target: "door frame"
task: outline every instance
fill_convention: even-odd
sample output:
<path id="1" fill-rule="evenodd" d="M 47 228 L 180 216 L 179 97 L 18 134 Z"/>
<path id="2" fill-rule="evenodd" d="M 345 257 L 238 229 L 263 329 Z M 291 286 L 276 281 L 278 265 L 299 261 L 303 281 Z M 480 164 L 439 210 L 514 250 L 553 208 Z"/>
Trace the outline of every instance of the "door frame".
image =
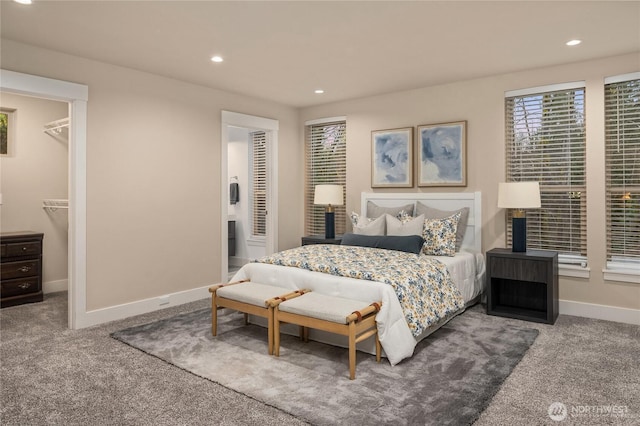
<path id="1" fill-rule="evenodd" d="M 90 325 L 86 313 L 86 171 L 87 167 L 86 152 L 88 86 L 80 84 L 1 69 L 0 74 L 0 90 L 10 93 L 67 102 L 69 106 L 70 125 L 69 130 L 69 183 L 68 196 L 69 200 L 68 219 L 68 325 L 72 330 Z"/>
<path id="2" fill-rule="evenodd" d="M 278 242 L 278 178 L 277 174 L 278 168 L 278 140 L 279 120 L 272 119 L 222 110 L 221 115 L 221 157 L 220 178 L 221 202 L 220 206 L 221 216 L 220 228 L 221 232 L 221 278 L 221 282 L 228 282 L 228 207 L 229 203 L 228 182 L 228 156 L 229 130 L 230 126 L 264 131 L 269 134 L 267 150 L 267 195 L 266 238 L 265 246 L 266 254 L 277 252 Z"/>

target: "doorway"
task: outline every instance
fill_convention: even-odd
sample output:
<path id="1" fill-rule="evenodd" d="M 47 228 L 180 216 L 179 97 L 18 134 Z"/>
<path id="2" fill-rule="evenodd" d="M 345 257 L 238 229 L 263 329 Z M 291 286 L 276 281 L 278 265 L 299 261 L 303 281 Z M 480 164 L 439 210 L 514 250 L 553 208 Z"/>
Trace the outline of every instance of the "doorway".
<path id="1" fill-rule="evenodd" d="M 92 325 L 87 315 L 86 308 L 86 136 L 88 87 L 84 85 L 5 70 L 0 70 L 0 90 L 4 92 L 61 101 L 68 102 L 70 123 L 68 132 L 69 156 L 68 221 L 68 322 L 69 328 L 76 329 Z"/>
<path id="2" fill-rule="evenodd" d="M 222 111 L 221 200 L 221 282 L 227 282 L 234 271 L 253 259 L 275 252 L 277 247 L 277 145 L 279 124 L 277 120 L 226 111 Z"/>

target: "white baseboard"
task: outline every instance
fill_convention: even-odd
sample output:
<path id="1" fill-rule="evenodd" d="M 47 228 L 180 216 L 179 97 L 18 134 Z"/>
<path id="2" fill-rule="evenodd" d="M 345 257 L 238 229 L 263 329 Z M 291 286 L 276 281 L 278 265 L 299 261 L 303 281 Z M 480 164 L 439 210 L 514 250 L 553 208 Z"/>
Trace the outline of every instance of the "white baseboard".
<path id="1" fill-rule="evenodd" d="M 121 319 L 191 302 L 211 297 L 208 289 L 214 284 L 210 284 L 202 287 L 189 290 L 160 296 L 133 302 L 95 310 L 77 314 L 77 328 L 83 328 Z"/>
<path id="2" fill-rule="evenodd" d="M 640 310 L 636 309 L 623 308 L 604 305 L 593 304 L 573 301 L 559 300 L 559 314 L 563 314 L 618 322 L 631 324 L 640 325 Z"/>
<path id="3" fill-rule="evenodd" d="M 42 288 L 44 294 L 63 291 L 68 291 L 68 279 L 63 279 L 59 280 L 44 282 Z"/>

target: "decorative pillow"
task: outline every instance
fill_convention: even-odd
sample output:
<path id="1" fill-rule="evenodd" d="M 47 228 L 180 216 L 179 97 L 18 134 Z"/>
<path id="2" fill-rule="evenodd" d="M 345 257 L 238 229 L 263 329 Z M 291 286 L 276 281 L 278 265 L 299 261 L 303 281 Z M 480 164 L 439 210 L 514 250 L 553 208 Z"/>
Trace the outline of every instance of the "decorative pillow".
<path id="1" fill-rule="evenodd" d="M 389 214 L 396 217 L 404 210 L 408 216 L 413 216 L 414 210 L 414 204 L 408 204 L 403 206 L 393 207 L 385 207 L 379 206 L 369 200 L 367 203 L 367 217 L 376 218 L 380 216 L 384 216 L 385 214 Z"/>
<path id="2" fill-rule="evenodd" d="M 425 218 L 432 219 L 441 219 L 449 217 L 454 214 L 460 212 L 461 214 L 460 219 L 457 226 L 455 247 L 456 251 L 460 251 L 466 230 L 468 221 L 469 208 L 465 207 L 458 210 L 450 211 L 444 211 L 427 206 L 419 201 L 416 207 L 416 215 L 424 214 Z"/>
<path id="3" fill-rule="evenodd" d="M 360 217 L 357 219 L 356 223 L 353 227 L 353 233 L 363 235 L 377 235 L 381 236 L 385 235 L 385 228 L 386 222 L 384 216 L 381 216 L 375 219 L 372 219 Z"/>
<path id="4" fill-rule="evenodd" d="M 415 218 L 403 215 L 399 218 L 396 218 L 388 214 L 386 216 L 386 223 L 387 235 L 393 236 L 422 235 L 424 223 L 424 215 L 421 215 Z"/>
<path id="5" fill-rule="evenodd" d="M 455 250 L 456 232 L 461 215 L 461 211 L 451 216 L 443 219 L 425 219 L 422 235 L 425 241 L 423 247 L 423 253 L 427 255 L 446 256 L 455 256 Z"/>
<path id="6" fill-rule="evenodd" d="M 344 245 L 379 248 L 384 249 L 400 251 L 417 254 L 420 254 L 424 241 L 422 237 L 418 235 L 402 236 L 375 236 L 367 235 L 345 234 L 344 233 L 341 244 Z"/>

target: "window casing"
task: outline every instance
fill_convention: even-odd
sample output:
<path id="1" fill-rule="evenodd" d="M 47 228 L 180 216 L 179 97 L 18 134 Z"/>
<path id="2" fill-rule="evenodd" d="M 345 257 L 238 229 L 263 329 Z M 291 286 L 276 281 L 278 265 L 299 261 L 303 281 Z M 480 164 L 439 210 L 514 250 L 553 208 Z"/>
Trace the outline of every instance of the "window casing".
<path id="1" fill-rule="evenodd" d="M 640 72 L 628 75 L 605 79 L 605 144 L 606 192 L 607 268 L 613 270 L 627 270 L 640 276 Z"/>
<path id="2" fill-rule="evenodd" d="M 313 205 L 315 186 L 319 184 L 340 184 L 346 190 L 346 120 L 342 117 L 305 123 L 305 131 L 305 235 L 323 235 L 325 231 L 324 218 L 325 206 Z M 335 234 L 344 234 L 346 226 L 346 207 L 342 206 L 335 206 Z"/>
<path id="3" fill-rule="evenodd" d="M 507 92 L 505 105 L 506 143 L 506 178 L 507 182 L 528 181 L 539 181 L 541 197 L 541 208 L 527 210 L 527 248 L 559 251 L 559 263 L 579 265 L 586 268 L 587 255 L 586 232 L 586 194 L 585 151 L 586 147 L 585 128 L 585 93 L 584 82 Z M 511 210 L 507 214 L 507 244 L 511 245 Z"/>

